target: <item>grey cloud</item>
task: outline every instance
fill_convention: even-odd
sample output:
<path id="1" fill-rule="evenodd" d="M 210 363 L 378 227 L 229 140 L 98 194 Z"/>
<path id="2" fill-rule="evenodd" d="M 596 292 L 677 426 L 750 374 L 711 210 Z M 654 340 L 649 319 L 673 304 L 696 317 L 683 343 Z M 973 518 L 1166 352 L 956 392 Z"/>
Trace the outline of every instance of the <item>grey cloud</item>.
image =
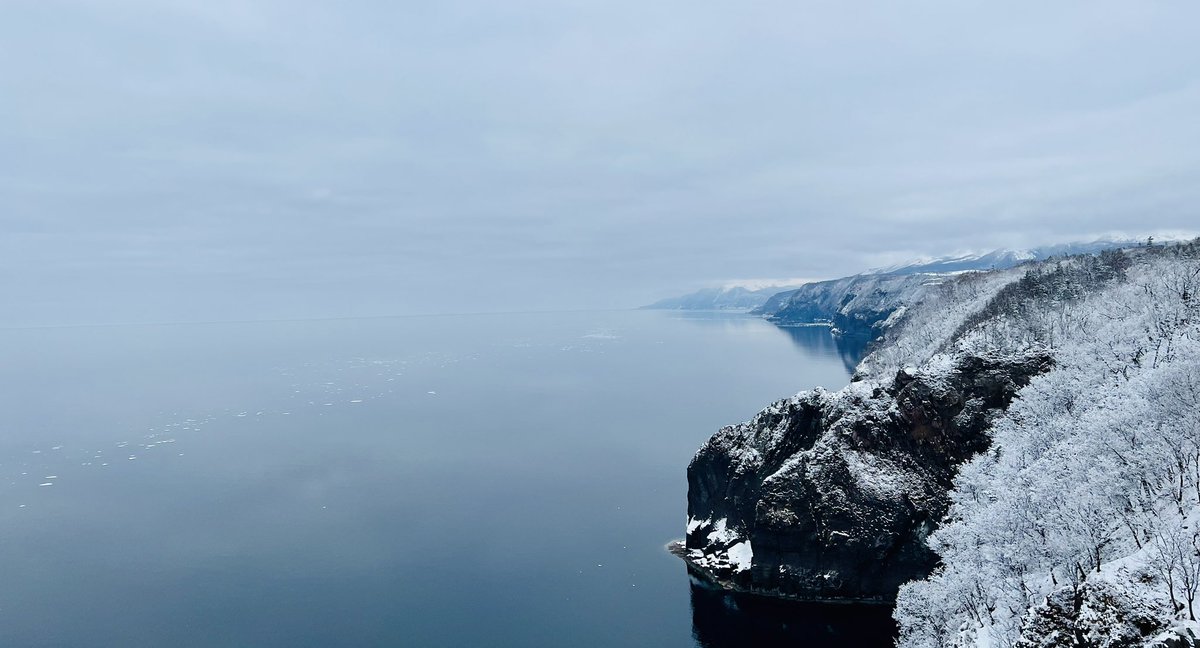
<path id="1" fill-rule="evenodd" d="M 0 296 L 8 306 L 3 323 L 245 318 L 628 306 L 730 277 L 836 276 L 894 256 L 1080 238 L 1113 230 L 1187 229 L 1195 220 L 1200 162 L 1200 52 L 1192 42 L 1200 8 L 1184 3 L 892 3 L 384 2 L 46 1 L 4 3 L 0 15 L 0 192 L 4 197 Z"/>

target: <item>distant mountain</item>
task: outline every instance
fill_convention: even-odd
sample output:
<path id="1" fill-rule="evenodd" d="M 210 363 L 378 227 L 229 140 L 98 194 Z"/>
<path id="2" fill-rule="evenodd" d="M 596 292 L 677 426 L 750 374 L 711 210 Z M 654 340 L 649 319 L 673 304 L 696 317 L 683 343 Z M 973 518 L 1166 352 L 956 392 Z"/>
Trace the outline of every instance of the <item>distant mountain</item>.
<path id="1" fill-rule="evenodd" d="M 892 266 L 873 269 L 853 276 L 822 282 L 782 282 L 774 285 L 736 284 L 699 290 L 685 295 L 663 299 L 641 308 L 672 310 L 736 310 L 751 311 L 783 324 L 828 322 L 837 324 L 828 303 L 812 312 L 811 318 L 798 317 L 799 308 L 791 314 L 779 312 L 784 293 L 808 286 L 838 285 L 857 295 L 863 291 L 850 287 L 856 277 L 870 284 L 885 284 L 890 291 L 899 285 L 905 285 L 907 290 L 938 281 L 866 280 L 866 277 L 923 275 L 948 275 L 961 272 L 1005 269 L 1027 262 L 1044 260 L 1055 256 L 1094 254 L 1106 249 L 1131 247 L 1143 244 L 1144 239 L 1112 239 L 1050 245 L 1026 249 L 1000 249 L 982 253 L 961 254 L 918 259 Z M 810 288 L 806 294 L 819 301 L 820 288 Z M 912 293 L 908 297 L 920 296 Z"/>
<path id="2" fill-rule="evenodd" d="M 894 314 L 902 314 L 905 307 L 922 300 L 931 289 L 961 273 L 1012 268 L 1026 262 L 1043 261 L 1057 256 L 1096 254 L 1104 250 L 1138 246 L 1142 241 L 1127 239 L 1107 239 L 1090 242 L 1062 244 L 1022 250 L 1005 249 L 979 254 L 960 255 L 914 261 L 906 264 L 872 270 L 840 279 L 810 283 L 793 290 L 777 293 L 751 312 L 780 325 L 829 324 L 842 334 L 874 338 Z"/>
<path id="3" fill-rule="evenodd" d="M 737 285 L 703 289 L 682 296 L 669 298 L 641 307 L 645 309 L 681 310 L 737 310 L 748 311 L 760 307 L 772 296 L 780 292 L 798 287 L 804 283 L 749 287 Z"/>
<path id="4" fill-rule="evenodd" d="M 908 274 L 861 274 L 834 280 L 810 283 L 794 290 L 776 293 L 762 306 L 750 312 L 779 325 L 830 324 L 841 333 L 858 337 L 876 337 L 875 330 L 905 305 L 920 301 L 930 289 L 953 277 L 952 273 L 912 273 Z"/>
<path id="5" fill-rule="evenodd" d="M 1114 238 L 1097 240 L 1089 242 L 1077 242 L 1043 246 L 1027 249 L 999 249 L 983 253 L 954 255 L 916 260 L 894 266 L 869 270 L 863 274 L 880 275 L 902 275 L 922 273 L 948 273 L 1009 268 L 1030 261 L 1041 261 L 1052 257 L 1083 254 L 1094 254 L 1106 249 L 1133 247 L 1144 243 L 1144 239 L 1120 239 Z"/>

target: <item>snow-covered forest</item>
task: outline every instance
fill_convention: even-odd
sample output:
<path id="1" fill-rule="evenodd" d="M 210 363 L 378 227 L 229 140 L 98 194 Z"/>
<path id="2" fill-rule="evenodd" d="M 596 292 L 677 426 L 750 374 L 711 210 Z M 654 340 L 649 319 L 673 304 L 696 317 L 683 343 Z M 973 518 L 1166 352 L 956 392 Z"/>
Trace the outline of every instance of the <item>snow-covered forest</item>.
<path id="1" fill-rule="evenodd" d="M 962 466 L 954 483 L 949 516 L 928 539 L 942 563 L 930 578 L 903 586 L 896 605 L 901 646 L 1166 646 L 1183 632 L 1199 630 L 1200 591 L 1200 244 L 1196 241 L 1059 259 L 1002 271 L 963 275 L 897 317 L 884 343 L 860 365 L 859 379 L 886 376 L 908 366 L 931 372 L 963 355 L 1006 356 L 1045 350 L 1055 359 L 1053 369 L 1033 379 L 993 426 L 991 447 Z"/>

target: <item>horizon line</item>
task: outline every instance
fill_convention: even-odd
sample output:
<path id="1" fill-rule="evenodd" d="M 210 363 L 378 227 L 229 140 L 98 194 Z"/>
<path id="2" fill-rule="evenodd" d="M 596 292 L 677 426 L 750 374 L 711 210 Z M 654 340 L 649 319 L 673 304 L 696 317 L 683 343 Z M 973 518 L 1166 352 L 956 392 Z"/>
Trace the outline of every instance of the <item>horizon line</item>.
<path id="1" fill-rule="evenodd" d="M 107 328 L 131 326 L 176 326 L 218 324 L 245 324 L 334 321 L 388 319 L 405 319 L 472 316 L 479 315 L 508 315 L 572 313 L 636 311 L 643 307 L 626 307 L 620 308 L 539 309 L 504 311 L 477 311 L 346 316 L 295 317 L 234 319 L 150 321 L 75 323 L 67 324 L 36 324 L 16 326 L 0 326 L 0 331 L 82 328 Z"/>

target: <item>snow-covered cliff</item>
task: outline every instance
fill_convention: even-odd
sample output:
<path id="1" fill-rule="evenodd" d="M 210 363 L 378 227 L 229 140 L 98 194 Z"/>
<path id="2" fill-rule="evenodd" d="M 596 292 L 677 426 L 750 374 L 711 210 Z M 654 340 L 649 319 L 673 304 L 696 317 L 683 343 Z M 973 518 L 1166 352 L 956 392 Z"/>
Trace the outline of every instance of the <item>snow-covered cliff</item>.
<path id="1" fill-rule="evenodd" d="M 1011 269 L 1023 264 L 1046 260 L 1053 257 L 1091 255 L 1107 250 L 1137 246 L 1137 241 L 1122 239 L 1104 239 L 1096 241 L 1043 246 L 1029 249 L 1002 249 L 980 254 L 955 255 L 914 261 L 904 264 L 872 270 L 840 279 L 810 283 L 795 289 L 775 294 L 752 312 L 780 325 L 827 323 L 843 334 L 873 339 L 891 325 L 890 318 L 903 314 L 905 308 L 921 302 L 940 286 L 965 273 L 993 272 Z"/>
<path id="2" fill-rule="evenodd" d="M 1118 280 L 1091 287 L 1072 269 L 1051 269 L 1023 289 L 1040 297 L 994 303 L 958 334 L 957 346 L 1012 352 L 1038 345 L 1053 353 L 1055 369 L 1035 378 L 991 429 L 992 447 L 961 467 L 952 488 L 950 513 L 929 541 L 943 564 L 931 577 L 901 589 L 896 615 L 902 626 L 902 646 L 1195 646 L 1195 600 L 1200 584 L 1200 300 L 1200 246 L 1194 243 L 1129 253 Z"/>
<path id="3" fill-rule="evenodd" d="M 999 271 L 950 275 L 892 314 L 883 339 L 859 367 L 852 385 L 838 392 L 814 390 L 774 404 L 749 422 L 720 430 L 697 454 L 689 467 L 689 519 L 685 555 L 696 574 L 739 589 L 803 598 L 887 601 L 896 596 L 902 646 L 1183 646 L 1200 583 L 1200 301 L 1200 242 L 1072 257 Z"/>
<path id="4" fill-rule="evenodd" d="M 907 305 L 919 302 L 933 289 L 952 279 L 955 275 L 920 273 L 905 274 L 862 274 L 835 280 L 811 283 L 794 290 L 775 294 L 760 307 L 751 312 L 782 326 L 801 324 L 828 323 L 842 334 L 874 339 L 886 327 L 889 318 Z"/>

